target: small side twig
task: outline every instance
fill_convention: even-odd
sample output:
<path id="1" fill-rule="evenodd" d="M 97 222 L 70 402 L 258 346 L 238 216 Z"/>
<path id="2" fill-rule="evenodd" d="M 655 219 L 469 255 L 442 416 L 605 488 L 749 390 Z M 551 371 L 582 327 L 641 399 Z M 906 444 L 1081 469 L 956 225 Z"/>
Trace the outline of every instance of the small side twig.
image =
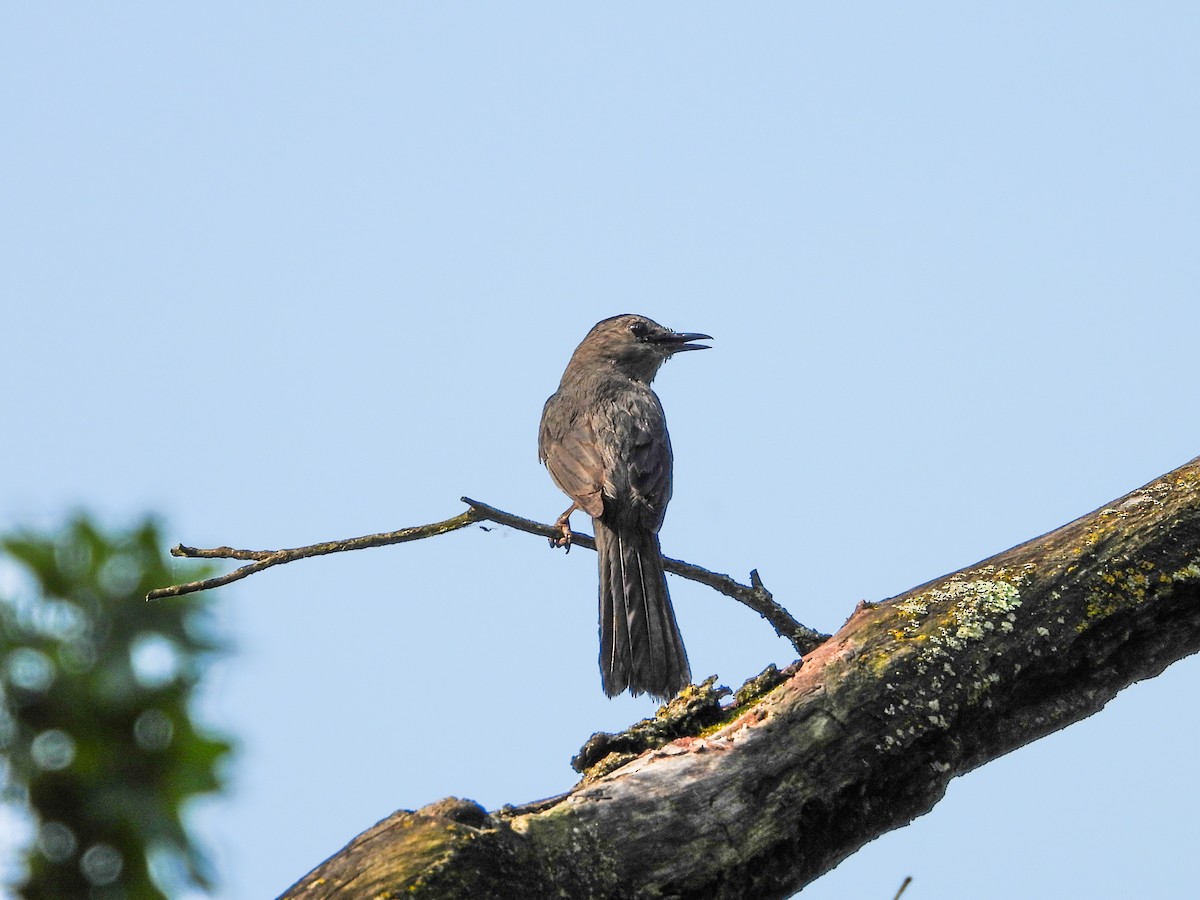
<path id="1" fill-rule="evenodd" d="M 185 558 L 228 559 L 248 561 L 246 565 L 220 576 L 152 590 L 146 600 L 156 600 L 220 587 L 271 567 L 305 558 L 339 552 L 391 545 L 448 533 L 482 521 L 489 521 L 549 539 L 560 535 L 559 528 L 520 517 L 467 497 L 462 497 L 469 508 L 462 514 L 440 522 L 383 533 L 289 549 L 257 551 L 223 547 L 204 549 L 178 545 L 170 550 L 173 556 Z M 705 585 L 742 603 L 757 612 L 771 624 L 777 634 L 789 640 L 800 655 L 808 653 L 829 637 L 801 624 L 773 599 L 756 570 L 750 572 L 751 585 L 744 585 L 729 577 L 680 560 L 664 557 L 664 570 Z M 595 542 L 591 536 L 574 532 L 571 543 L 595 551 Z"/>

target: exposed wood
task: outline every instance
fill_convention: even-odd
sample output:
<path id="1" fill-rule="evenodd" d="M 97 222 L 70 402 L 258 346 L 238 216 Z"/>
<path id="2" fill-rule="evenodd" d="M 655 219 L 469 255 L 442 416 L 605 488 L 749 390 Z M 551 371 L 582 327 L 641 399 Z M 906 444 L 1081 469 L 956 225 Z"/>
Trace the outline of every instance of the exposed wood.
<path id="1" fill-rule="evenodd" d="M 1200 649 L 1200 459 L 1087 516 L 969 568 L 877 605 L 861 604 L 839 632 L 806 657 L 802 666 L 765 695 L 746 694 L 719 722 L 656 748 L 610 759 L 567 795 L 527 807 L 487 813 L 467 801 L 450 800 L 381 822 L 292 888 L 285 897 L 594 897 L 767 898 L 788 896 L 882 833 L 907 823 L 940 800 L 950 779 L 1100 710 L 1119 690 Z"/>

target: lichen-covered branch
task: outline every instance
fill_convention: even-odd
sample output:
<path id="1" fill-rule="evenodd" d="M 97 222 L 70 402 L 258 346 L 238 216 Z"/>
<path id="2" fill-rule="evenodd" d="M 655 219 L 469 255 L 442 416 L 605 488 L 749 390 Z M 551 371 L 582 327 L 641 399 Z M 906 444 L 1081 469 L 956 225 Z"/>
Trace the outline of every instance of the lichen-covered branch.
<path id="1" fill-rule="evenodd" d="M 145 599 L 152 601 L 217 588 L 275 566 L 321 555 L 386 546 L 432 537 L 458 530 L 478 522 L 489 521 L 546 538 L 559 537 L 558 526 L 547 525 L 523 518 L 463 496 L 468 509 L 459 515 L 443 521 L 387 532 L 278 550 L 248 550 L 229 547 L 195 548 L 179 544 L 170 550 L 172 556 L 184 558 L 229 559 L 248 561 L 245 565 L 219 576 L 151 590 Z M 789 640 L 801 656 L 829 637 L 798 622 L 778 603 L 764 586 L 757 570 L 751 571 L 751 585 L 744 585 L 727 576 L 679 560 L 664 558 L 664 567 L 667 571 L 706 585 L 738 601 L 757 612 L 770 623 L 778 635 Z M 595 551 L 595 539 L 585 534 L 573 533 L 573 544 Z"/>
<path id="2" fill-rule="evenodd" d="M 1100 710 L 1119 690 L 1200 649 L 1200 459 L 1062 528 L 877 605 L 861 604 L 840 631 L 787 672 L 777 686 L 745 691 L 731 707 L 720 707 L 718 695 L 680 698 L 688 719 L 651 723 L 659 738 L 639 746 L 620 736 L 592 743 L 580 761 L 588 774 L 572 792 L 543 802 L 489 812 L 468 801 L 449 800 L 381 822 L 287 891 L 286 898 L 411 897 L 772 898 L 790 895 L 883 832 L 902 826 L 937 803 L 952 778 Z"/>

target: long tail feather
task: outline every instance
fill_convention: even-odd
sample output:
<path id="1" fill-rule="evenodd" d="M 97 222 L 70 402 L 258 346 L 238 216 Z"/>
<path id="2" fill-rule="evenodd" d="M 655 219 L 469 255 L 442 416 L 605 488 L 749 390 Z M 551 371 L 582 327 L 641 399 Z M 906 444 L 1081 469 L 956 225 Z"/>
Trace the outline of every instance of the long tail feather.
<path id="1" fill-rule="evenodd" d="M 600 665 L 604 690 L 611 697 L 627 689 L 635 696 L 644 692 L 659 700 L 669 700 L 690 682 L 690 670 L 668 592 L 657 534 L 652 531 L 635 528 L 613 529 L 597 518 L 594 522 L 599 561 Z"/>

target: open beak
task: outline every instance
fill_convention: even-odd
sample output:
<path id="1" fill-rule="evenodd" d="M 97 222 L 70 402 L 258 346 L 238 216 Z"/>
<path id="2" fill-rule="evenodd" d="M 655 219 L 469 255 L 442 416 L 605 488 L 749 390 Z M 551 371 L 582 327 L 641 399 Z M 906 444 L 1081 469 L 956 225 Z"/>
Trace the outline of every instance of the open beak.
<path id="1" fill-rule="evenodd" d="M 701 340 L 714 340 L 710 335 L 699 333 L 678 333 L 670 332 L 653 337 L 653 342 L 660 345 L 670 353 L 692 350 L 712 349 L 708 346 L 703 344 L 695 344 L 689 342 Z"/>

